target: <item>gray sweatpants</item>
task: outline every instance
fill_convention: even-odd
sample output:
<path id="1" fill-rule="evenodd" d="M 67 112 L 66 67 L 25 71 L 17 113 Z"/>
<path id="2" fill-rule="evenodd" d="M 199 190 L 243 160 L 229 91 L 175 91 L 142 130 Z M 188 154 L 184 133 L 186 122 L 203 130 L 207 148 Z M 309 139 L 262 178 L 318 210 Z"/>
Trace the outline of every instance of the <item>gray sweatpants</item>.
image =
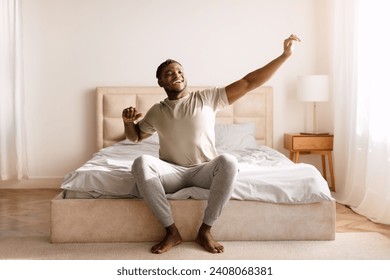
<path id="1" fill-rule="evenodd" d="M 201 188 L 210 189 L 207 206 L 205 210 L 203 222 L 211 227 L 220 215 L 225 204 L 229 201 L 234 187 L 234 183 L 238 171 L 238 167 L 236 158 L 228 154 L 223 154 L 206 163 L 191 167 L 185 167 L 171 164 L 149 155 L 144 155 L 136 159 L 133 164 L 132 171 L 139 190 L 144 199 L 155 215 L 164 227 L 168 227 L 174 223 L 169 203 L 166 197 L 166 193 L 173 193 L 186 187 L 196 186 Z"/>

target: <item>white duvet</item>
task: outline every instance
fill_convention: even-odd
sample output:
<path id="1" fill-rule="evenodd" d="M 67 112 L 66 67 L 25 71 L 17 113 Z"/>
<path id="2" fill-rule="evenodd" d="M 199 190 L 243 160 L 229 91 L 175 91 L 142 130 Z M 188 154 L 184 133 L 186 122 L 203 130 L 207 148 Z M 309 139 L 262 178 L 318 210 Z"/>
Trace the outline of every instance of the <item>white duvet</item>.
<path id="1" fill-rule="evenodd" d="M 216 146 L 219 153 L 230 153 L 238 158 L 239 166 L 239 171 L 232 199 L 243 200 L 252 200 L 269 202 L 294 204 L 319 202 L 325 200 L 332 200 L 328 185 L 320 173 L 314 166 L 302 163 L 294 164 L 282 154 L 268 147 L 253 144 L 227 150 L 226 145 Z M 110 147 L 102 149 L 81 167 L 65 176 L 62 187 L 65 191 L 73 191 L 87 193 L 98 198 L 100 195 L 112 197 L 140 197 L 131 170 L 133 160 L 143 154 L 158 156 L 158 142 L 154 137 L 147 139 L 141 143 L 135 144 L 125 141 L 120 142 Z M 169 199 L 185 199 L 189 198 L 200 199 L 208 199 L 208 190 L 190 186 L 174 194 L 167 194 Z"/>

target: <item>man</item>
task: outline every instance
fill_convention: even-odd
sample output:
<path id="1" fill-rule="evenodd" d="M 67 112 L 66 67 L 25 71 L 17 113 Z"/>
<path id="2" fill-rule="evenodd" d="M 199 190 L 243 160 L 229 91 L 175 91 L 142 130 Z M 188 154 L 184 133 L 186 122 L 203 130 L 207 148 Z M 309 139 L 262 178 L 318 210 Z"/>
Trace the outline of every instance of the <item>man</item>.
<path id="1" fill-rule="evenodd" d="M 135 160 L 132 169 L 133 174 L 140 192 L 146 202 L 166 230 L 165 238 L 159 243 L 153 246 L 151 252 L 160 254 L 181 243 L 182 239 L 172 217 L 170 206 L 166 197 L 166 193 L 172 193 L 189 186 L 195 186 L 210 189 L 207 206 L 204 213 L 203 222 L 198 231 L 197 242 L 208 251 L 212 253 L 223 253 L 224 247 L 215 240 L 211 233 L 211 227 L 220 215 L 224 206 L 230 199 L 238 169 L 236 159 L 230 155 L 217 155 L 214 140 L 214 133 L 215 115 L 218 110 L 231 104 L 248 92 L 260 86 L 267 81 L 292 54 L 294 42 L 301 40 L 295 35 L 291 35 L 284 42 L 284 51 L 281 55 L 263 67 L 251 72 L 241 79 L 223 88 L 208 89 L 200 92 L 188 92 L 187 87 L 187 80 L 182 65 L 175 60 L 167 60 L 158 67 L 156 74 L 159 85 L 164 88 L 168 98 L 153 106 L 141 120 L 142 114 L 132 107 L 124 109 L 122 115 L 126 137 L 131 141 L 139 142 L 157 132 L 159 137 L 160 149 L 159 158 L 144 155 Z"/>

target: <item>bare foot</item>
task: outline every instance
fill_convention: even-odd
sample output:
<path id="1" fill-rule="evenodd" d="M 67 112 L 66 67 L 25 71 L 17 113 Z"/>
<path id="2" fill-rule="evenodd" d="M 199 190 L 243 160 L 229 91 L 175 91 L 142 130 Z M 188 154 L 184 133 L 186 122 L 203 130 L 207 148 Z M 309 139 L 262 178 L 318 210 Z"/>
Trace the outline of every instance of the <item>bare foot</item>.
<path id="1" fill-rule="evenodd" d="M 202 224 L 202 225 L 199 230 L 197 240 L 196 240 L 198 244 L 199 244 L 203 247 L 208 251 L 212 253 L 223 253 L 224 251 L 224 247 L 220 244 L 214 240 L 213 236 L 211 234 L 211 226 L 205 225 L 207 224 Z"/>
<path id="2" fill-rule="evenodd" d="M 183 242 L 181 236 L 174 223 L 172 225 L 166 228 L 166 235 L 164 239 L 159 243 L 155 245 L 151 248 L 151 252 L 157 254 L 161 254 L 169 250 L 173 247 L 178 245 Z"/>

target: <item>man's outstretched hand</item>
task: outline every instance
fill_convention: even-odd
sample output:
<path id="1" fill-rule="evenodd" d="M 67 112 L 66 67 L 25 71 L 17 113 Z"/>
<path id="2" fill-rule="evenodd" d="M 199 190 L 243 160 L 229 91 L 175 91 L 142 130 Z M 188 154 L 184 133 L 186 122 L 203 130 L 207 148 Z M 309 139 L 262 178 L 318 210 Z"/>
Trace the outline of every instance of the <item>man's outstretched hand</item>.
<path id="1" fill-rule="evenodd" d="M 284 50 L 283 55 L 287 56 L 291 56 L 291 55 L 293 52 L 293 47 L 295 42 L 301 42 L 301 39 L 296 35 L 293 34 L 288 37 L 288 38 L 284 40 Z"/>

